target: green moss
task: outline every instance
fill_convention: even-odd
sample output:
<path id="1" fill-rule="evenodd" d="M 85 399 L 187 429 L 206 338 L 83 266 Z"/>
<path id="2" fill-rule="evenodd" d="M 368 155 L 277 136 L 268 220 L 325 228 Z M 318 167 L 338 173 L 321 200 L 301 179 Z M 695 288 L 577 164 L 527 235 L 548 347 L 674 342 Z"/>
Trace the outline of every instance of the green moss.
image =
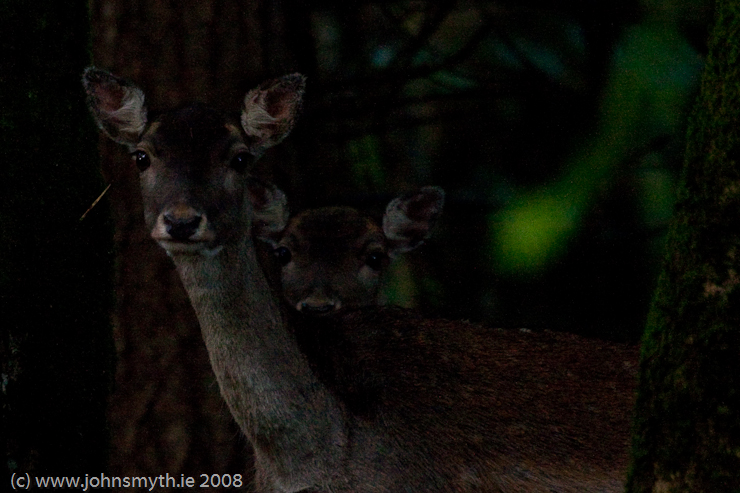
<path id="1" fill-rule="evenodd" d="M 740 115 L 740 73 L 736 61 L 740 53 L 740 20 L 737 2 L 720 1 L 699 97 L 689 125 L 684 173 L 678 195 L 678 204 L 667 243 L 667 253 L 644 335 L 633 445 L 633 462 L 628 481 L 628 492 L 652 491 L 657 481 L 669 485 L 671 491 L 737 491 L 740 487 L 740 460 L 736 452 L 740 444 L 740 400 L 736 391 L 740 378 L 738 351 L 740 347 L 740 296 L 737 273 L 740 266 L 736 255 L 740 240 L 740 189 L 737 184 L 740 177 L 735 157 L 740 144 L 736 121 Z"/>

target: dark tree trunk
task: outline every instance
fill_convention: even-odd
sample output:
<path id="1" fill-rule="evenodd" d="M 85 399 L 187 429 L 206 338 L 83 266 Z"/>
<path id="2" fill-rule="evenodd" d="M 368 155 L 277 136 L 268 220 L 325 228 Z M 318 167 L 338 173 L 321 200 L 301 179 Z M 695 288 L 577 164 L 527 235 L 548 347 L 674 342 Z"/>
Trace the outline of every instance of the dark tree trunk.
<path id="1" fill-rule="evenodd" d="M 149 237 L 144 227 L 137 172 L 123 149 L 105 140 L 103 146 L 103 172 L 109 182 L 118 257 L 116 276 L 117 303 L 114 320 L 114 335 L 118 358 L 114 388 L 108 413 L 112 440 L 110 471 L 113 476 L 157 476 L 168 472 L 171 476 L 209 474 L 242 474 L 247 485 L 251 474 L 249 446 L 240 434 L 220 396 L 195 316 L 170 259 Z M 290 56 L 280 2 L 221 0 L 195 0 L 158 2 L 107 0 L 92 4 L 94 64 L 132 80 L 146 92 L 149 110 L 169 109 L 191 101 L 202 101 L 236 113 L 246 92 L 264 79 L 299 70 Z M 290 141 L 264 157 L 262 164 L 266 169 L 285 152 L 290 152 Z"/>
<path id="2" fill-rule="evenodd" d="M 85 108 L 79 75 L 90 59 L 88 9 L 85 1 L 62 2 L 46 0 L 32 2 L 11 0 L 0 3 L 0 181 L 0 396 L 4 471 L 34 478 L 43 475 L 82 476 L 104 472 L 107 449 L 105 405 L 112 378 L 113 354 L 109 314 L 113 304 L 111 224 L 106 206 L 95 208 L 82 222 L 80 218 L 104 186 L 100 176 L 95 131 Z M 3 477 L 2 489 L 10 487 Z"/>
<path id="3" fill-rule="evenodd" d="M 740 2 L 721 0 L 716 3 L 717 12 L 700 93 L 689 127 L 683 182 L 669 238 L 664 270 L 654 299 L 644 339 L 633 456 L 628 492 L 702 491 L 709 492 L 740 491 L 740 300 L 740 127 Z"/>

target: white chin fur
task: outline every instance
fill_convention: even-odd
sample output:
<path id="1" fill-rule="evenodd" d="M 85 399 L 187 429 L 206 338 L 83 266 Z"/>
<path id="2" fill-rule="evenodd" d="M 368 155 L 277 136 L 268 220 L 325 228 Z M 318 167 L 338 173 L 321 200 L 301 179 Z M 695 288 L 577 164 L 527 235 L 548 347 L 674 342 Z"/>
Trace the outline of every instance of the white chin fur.
<path id="1" fill-rule="evenodd" d="M 205 249 L 201 250 L 201 254 L 207 257 L 214 257 L 218 255 L 223 249 L 223 245 L 219 245 L 219 246 L 213 248 Z"/>
<path id="2" fill-rule="evenodd" d="M 166 252 L 170 256 L 177 254 L 199 254 L 211 258 L 217 256 L 223 249 L 223 244 L 215 247 L 209 248 L 203 243 L 184 243 L 162 240 L 157 242 Z"/>

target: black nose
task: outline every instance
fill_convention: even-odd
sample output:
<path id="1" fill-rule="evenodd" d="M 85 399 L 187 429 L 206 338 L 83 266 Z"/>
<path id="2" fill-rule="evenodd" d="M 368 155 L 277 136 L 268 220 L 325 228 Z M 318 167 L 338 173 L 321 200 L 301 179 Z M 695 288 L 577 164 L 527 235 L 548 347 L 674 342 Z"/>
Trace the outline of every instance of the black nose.
<path id="1" fill-rule="evenodd" d="M 165 214 L 163 219 L 166 227 L 167 232 L 175 241 L 185 241 L 191 238 L 198 229 L 202 218 L 201 216 L 194 216 L 183 218 L 178 218 Z"/>
<path id="2" fill-rule="evenodd" d="M 329 313 L 335 310 L 335 303 L 330 303 L 319 305 L 313 305 L 305 302 L 301 304 L 301 312 L 307 315 L 321 315 Z"/>

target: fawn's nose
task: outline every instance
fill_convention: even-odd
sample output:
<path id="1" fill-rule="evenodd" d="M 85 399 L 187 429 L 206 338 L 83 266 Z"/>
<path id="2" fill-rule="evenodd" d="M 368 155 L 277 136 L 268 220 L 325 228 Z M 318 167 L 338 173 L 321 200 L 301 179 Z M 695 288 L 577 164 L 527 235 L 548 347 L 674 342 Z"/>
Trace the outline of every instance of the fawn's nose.
<path id="1" fill-rule="evenodd" d="M 163 214 L 163 220 L 166 231 L 173 240 L 178 241 L 186 241 L 192 238 L 198 230 L 202 220 L 202 216 L 192 211 L 186 214 L 178 213 L 174 211 Z"/>
<path id="2" fill-rule="evenodd" d="M 315 297 L 309 297 L 298 302 L 295 308 L 300 312 L 306 315 L 316 316 L 329 314 L 338 311 L 341 307 L 341 301 L 337 299 L 330 299 Z"/>
<path id="3" fill-rule="evenodd" d="M 302 313 L 310 315 L 317 315 L 326 314 L 331 312 L 335 310 L 335 304 L 331 303 L 324 304 L 320 305 L 313 305 L 303 302 L 305 303 L 301 303 L 300 310 Z"/>

